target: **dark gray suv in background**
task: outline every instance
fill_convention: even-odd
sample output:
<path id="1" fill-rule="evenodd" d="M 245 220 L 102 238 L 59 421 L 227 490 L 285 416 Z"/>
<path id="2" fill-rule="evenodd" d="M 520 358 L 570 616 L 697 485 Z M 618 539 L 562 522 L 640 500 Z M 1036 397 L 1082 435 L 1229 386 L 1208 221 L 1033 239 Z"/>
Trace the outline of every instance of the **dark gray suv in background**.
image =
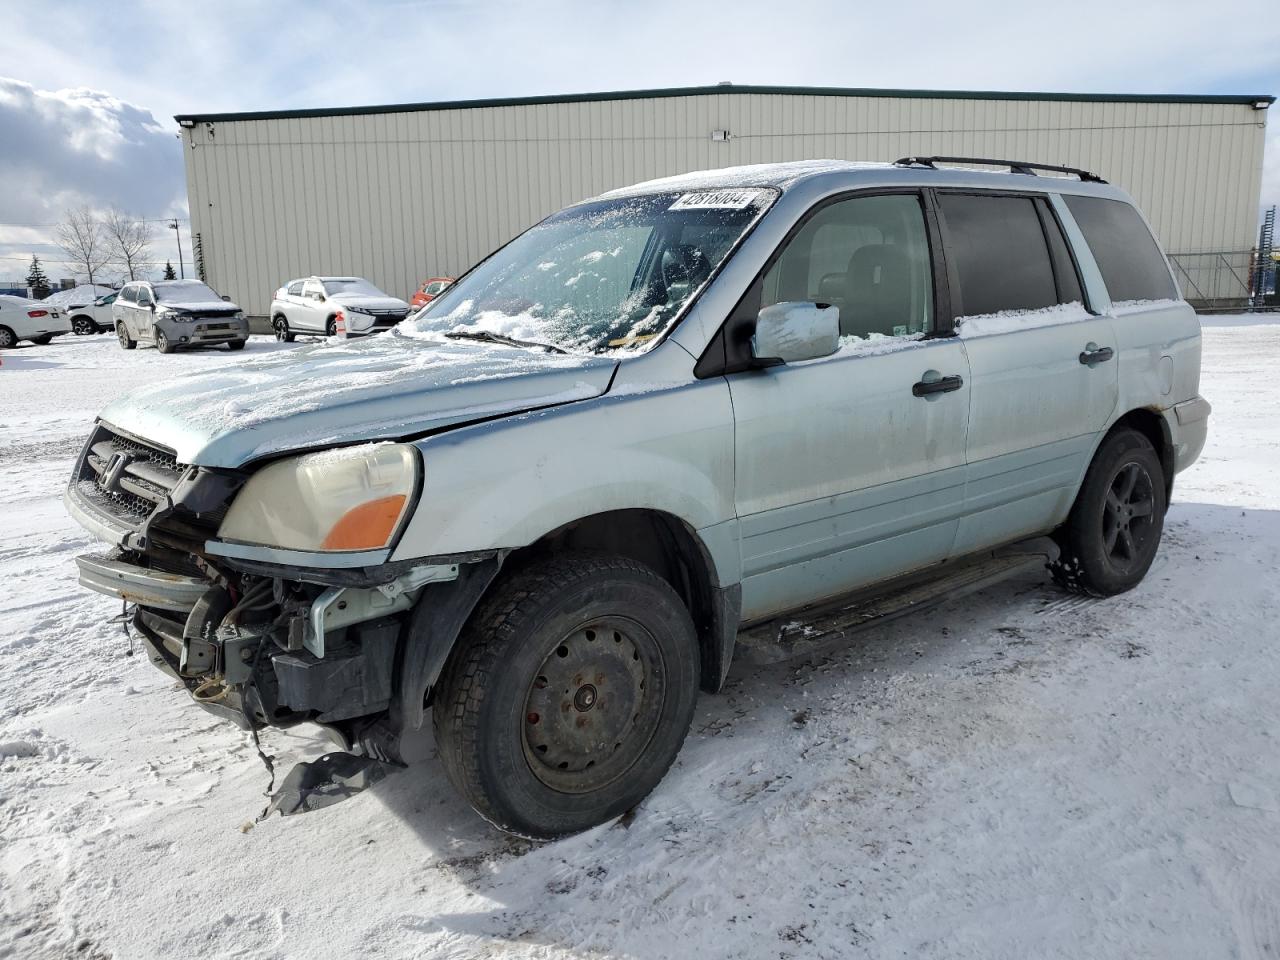
<path id="1" fill-rule="evenodd" d="M 239 307 L 217 294 L 203 282 L 197 280 L 135 281 L 123 286 L 112 307 L 112 318 L 122 349 L 133 350 L 140 341 L 153 343 L 161 353 L 170 353 L 179 348 L 225 344 L 232 350 L 243 349 L 249 335 L 249 324 Z"/>

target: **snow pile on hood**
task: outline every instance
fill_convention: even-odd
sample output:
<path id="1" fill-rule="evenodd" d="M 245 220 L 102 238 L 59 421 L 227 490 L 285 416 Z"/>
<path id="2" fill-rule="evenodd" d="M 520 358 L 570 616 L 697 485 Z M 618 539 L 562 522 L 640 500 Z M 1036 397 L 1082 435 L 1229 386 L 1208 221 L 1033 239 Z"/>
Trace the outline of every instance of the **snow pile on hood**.
<path id="1" fill-rule="evenodd" d="M 1079 301 L 1030 310 L 1007 310 L 994 313 L 959 317 L 955 321 L 958 334 L 963 337 L 976 337 L 1008 333 L 1031 328 L 1050 326 L 1082 319 L 1090 315 Z"/>

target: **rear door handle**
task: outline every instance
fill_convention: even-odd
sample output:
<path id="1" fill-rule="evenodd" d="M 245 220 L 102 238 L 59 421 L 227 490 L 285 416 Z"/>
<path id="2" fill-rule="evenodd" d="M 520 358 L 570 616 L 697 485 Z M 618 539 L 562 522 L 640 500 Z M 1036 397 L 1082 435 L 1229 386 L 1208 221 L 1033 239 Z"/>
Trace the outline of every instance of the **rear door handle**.
<path id="1" fill-rule="evenodd" d="M 912 390 L 913 395 L 917 397 L 925 397 L 935 394 L 950 392 L 960 389 L 963 385 L 962 377 L 958 375 L 952 375 L 933 380 L 923 380 L 914 384 Z"/>
<path id="2" fill-rule="evenodd" d="M 1089 343 L 1086 347 L 1084 351 L 1079 354 L 1079 362 L 1084 365 L 1092 366 L 1098 363 L 1109 361 L 1113 358 L 1114 352 L 1112 348 L 1108 347 L 1099 347 L 1093 343 Z"/>

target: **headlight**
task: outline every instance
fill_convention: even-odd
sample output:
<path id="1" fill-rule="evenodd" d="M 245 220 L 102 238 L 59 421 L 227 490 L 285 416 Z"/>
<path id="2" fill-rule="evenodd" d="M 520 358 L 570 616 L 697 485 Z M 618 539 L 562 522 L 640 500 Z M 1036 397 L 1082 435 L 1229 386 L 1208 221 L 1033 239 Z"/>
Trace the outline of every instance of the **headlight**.
<path id="1" fill-rule="evenodd" d="M 388 443 L 364 445 L 304 455 L 272 463 L 254 474 L 234 500 L 218 532 L 219 539 L 290 549 L 317 551 L 373 550 L 388 546 L 407 515 L 418 486 L 419 456 L 414 446 Z"/>
<path id="2" fill-rule="evenodd" d="M 369 309 L 362 307 L 343 304 L 341 309 L 349 313 L 356 313 L 364 315 L 369 313 Z"/>
<path id="3" fill-rule="evenodd" d="M 156 312 L 163 318 L 177 322 L 192 322 L 193 317 L 190 313 L 183 311 L 165 308 L 161 308 Z"/>

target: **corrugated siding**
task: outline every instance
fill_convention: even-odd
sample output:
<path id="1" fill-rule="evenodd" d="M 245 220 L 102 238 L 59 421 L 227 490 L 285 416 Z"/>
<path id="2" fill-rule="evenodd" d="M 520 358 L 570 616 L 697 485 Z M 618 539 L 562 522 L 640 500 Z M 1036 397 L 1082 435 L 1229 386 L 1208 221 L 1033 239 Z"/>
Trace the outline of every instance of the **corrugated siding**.
<path id="1" fill-rule="evenodd" d="M 398 113 L 200 123 L 184 131 L 192 228 L 201 238 L 208 280 L 251 313 L 265 314 L 273 291 L 287 279 L 310 274 L 357 274 L 406 299 L 422 278 L 457 274 L 516 233 L 568 203 L 629 183 L 695 169 L 818 157 L 887 161 L 909 154 L 967 154 L 1060 163 L 1091 169 L 1133 193 L 1171 254 L 1248 250 L 1254 242 L 1267 112 L 1238 104 L 1215 104 L 919 99 L 763 94 L 714 94 L 688 97 L 471 108 Z M 716 128 L 731 131 L 728 143 L 709 139 Z"/>

